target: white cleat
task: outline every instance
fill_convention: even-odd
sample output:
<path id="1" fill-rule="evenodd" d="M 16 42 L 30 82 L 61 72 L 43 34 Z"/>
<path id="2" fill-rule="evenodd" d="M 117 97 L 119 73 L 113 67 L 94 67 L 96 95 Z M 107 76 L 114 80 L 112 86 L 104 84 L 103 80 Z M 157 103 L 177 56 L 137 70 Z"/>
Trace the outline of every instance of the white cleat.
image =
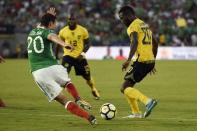
<path id="1" fill-rule="evenodd" d="M 89 104 L 89 103 L 85 101 L 80 99 L 81 100 L 76 100 L 78 101 L 74 102 L 82 108 L 88 111 L 93 107 Z"/>
<path id="2" fill-rule="evenodd" d="M 143 115 L 141 114 L 133 114 L 129 115 L 121 118 L 143 118 Z"/>

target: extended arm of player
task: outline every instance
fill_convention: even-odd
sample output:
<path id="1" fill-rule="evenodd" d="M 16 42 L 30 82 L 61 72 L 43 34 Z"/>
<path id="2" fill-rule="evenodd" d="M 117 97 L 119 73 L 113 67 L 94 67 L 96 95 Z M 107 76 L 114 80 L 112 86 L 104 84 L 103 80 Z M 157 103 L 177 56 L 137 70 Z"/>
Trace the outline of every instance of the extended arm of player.
<path id="1" fill-rule="evenodd" d="M 153 35 L 152 37 L 153 43 L 152 41 L 153 45 L 153 50 L 152 48 L 154 56 L 156 59 L 158 47 L 158 43 L 155 37 Z"/>
<path id="2" fill-rule="evenodd" d="M 137 49 L 138 43 L 138 36 L 137 32 L 134 32 L 130 34 L 130 38 L 132 39 L 132 44 L 130 46 L 130 51 L 129 56 L 126 62 L 123 63 L 122 67 L 122 71 L 126 70 L 128 66 L 129 65 L 131 60 Z"/>
<path id="3" fill-rule="evenodd" d="M 90 44 L 89 39 L 84 39 L 84 47 L 83 52 L 86 53 L 90 47 Z"/>
<path id="4" fill-rule="evenodd" d="M 52 33 L 48 35 L 48 39 L 59 45 L 60 45 L 65 48 L 73 50 L 73 46 L 72 46 L 68 44 L 67 44 L 63 41 L 55 34 Z"/>
<path id="5" fill-rule="evenodd" d="M 138 36 L 137 32 L 133 32 L 130 37 L 131 37 L 133 41 L 132 42 L 131 47 L 130 45 L 130 50 L 129 57 L 128 57 L 127 61 L 131 61 L 131 60 L 135 53 L 137 49 L 138 43 Z"/>

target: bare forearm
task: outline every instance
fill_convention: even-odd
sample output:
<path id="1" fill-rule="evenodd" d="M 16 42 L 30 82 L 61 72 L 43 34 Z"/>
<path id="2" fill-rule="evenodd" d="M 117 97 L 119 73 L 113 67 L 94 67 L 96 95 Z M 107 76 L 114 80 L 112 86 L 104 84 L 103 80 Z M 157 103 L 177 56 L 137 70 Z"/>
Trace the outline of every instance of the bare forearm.
<path id="1" fill-rule="evenodd" d="M 133 39 L 132 43 L 130 47 L 130 51 L 128 59 L 128 61 L 130 61 L 134 55 L 137 49 L 138 41 L 138 36 L 137 32 L 135 32 L 131 34 L 133 36 L 129 36 L 133 38 Z"/>
<path id="2" fill-rule="evenodd" d="M 85 53 L 89 50 L 90 46 L 89 40 L 87 39 L 85 39 L 84 42 L 84 47 L 83 52 L 85 52 Z"/>
<path id="3" fill-rule="evenodd" d="M 61 46 L 64 47 L 66 46 L 65 42 L 60 39 L 56 34 L 49 34 L 48 39 Z"/>
<path id="4" fill-rule="evenodd" d="M 130 45 L 130 53 L 129 54 L 128 61 L 131 61 L 132 57 L 133 57 L 137 49 L 137 46 L 136 45 L 132 45 L 131 47 Z"/>
<path id="5" fill-rule="evenodd" d="M 153 50 L 152 48 L 154 56 L 156 59 L 158 48 L 158 43 L 155 37 L 153 35 Z"/>

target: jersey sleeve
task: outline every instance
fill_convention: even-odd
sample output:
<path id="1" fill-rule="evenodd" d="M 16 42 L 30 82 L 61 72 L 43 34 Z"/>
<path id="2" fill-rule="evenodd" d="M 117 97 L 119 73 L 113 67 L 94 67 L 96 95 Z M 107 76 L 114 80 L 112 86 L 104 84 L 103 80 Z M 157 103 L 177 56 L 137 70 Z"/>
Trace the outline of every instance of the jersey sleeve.
<path id="1" fill-rule="evenodd" d="M 47 39 L 49 34 L 53 34 L 51 33 L 55 34 L 55 31 L 53 30 L 47 29 L 49 30 L 45 30 L 44 34 L 43 32 L 44 38 L 46 38 Z"/>
<path id="2" fill-rule="evenodd" d="M 89 38 L 89 34 L 86 28 L 85 27 L 83 33 L 84 31 L 84 39 L 88 39 Z"/>
<path id="3" fill-rule="evenodd" d="M 127 33 L 130 38 L 131 34 L 131 33 L 135 32 L 139 32 L 139 25 L 138 24 L 134 24 L 130 26 L 129 26 L 127 30 Z"/>

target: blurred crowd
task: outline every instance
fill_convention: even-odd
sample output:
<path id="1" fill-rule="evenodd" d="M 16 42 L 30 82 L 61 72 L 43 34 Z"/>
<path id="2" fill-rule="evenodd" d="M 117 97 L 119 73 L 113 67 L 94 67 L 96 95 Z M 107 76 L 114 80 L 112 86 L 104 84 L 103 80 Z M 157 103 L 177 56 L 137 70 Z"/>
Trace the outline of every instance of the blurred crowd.
<path id="1" fill-rule="evenodd" d="M 78 16 L 78 22 L 83 25 L 89 30 L 91 41 L 94 46 L 121 46 L 128 45 L 129 42 L 124 25 L 120 23 L 118 16 L 118 11 L 122 5 L 129 4 L 136 8 L 135 10 L 138 17 L 144 19 L 150 26 L 154 33 L 158 39 L 161 46 L 197 46 L 197 15 L 194 14 L 197 12 L 197 0 L 8 0 L 0 0 L 0 24 L 15 24 L 15 32 L 22 33 L 28 33 L 37 23 L 39 19 L 50 6 L 54 6 L 58 12 L 58 24 L 57 33 L 60 28 L 66 25 L 66 17 L 69 12 L 73 11 L 77 12 Z"/>

